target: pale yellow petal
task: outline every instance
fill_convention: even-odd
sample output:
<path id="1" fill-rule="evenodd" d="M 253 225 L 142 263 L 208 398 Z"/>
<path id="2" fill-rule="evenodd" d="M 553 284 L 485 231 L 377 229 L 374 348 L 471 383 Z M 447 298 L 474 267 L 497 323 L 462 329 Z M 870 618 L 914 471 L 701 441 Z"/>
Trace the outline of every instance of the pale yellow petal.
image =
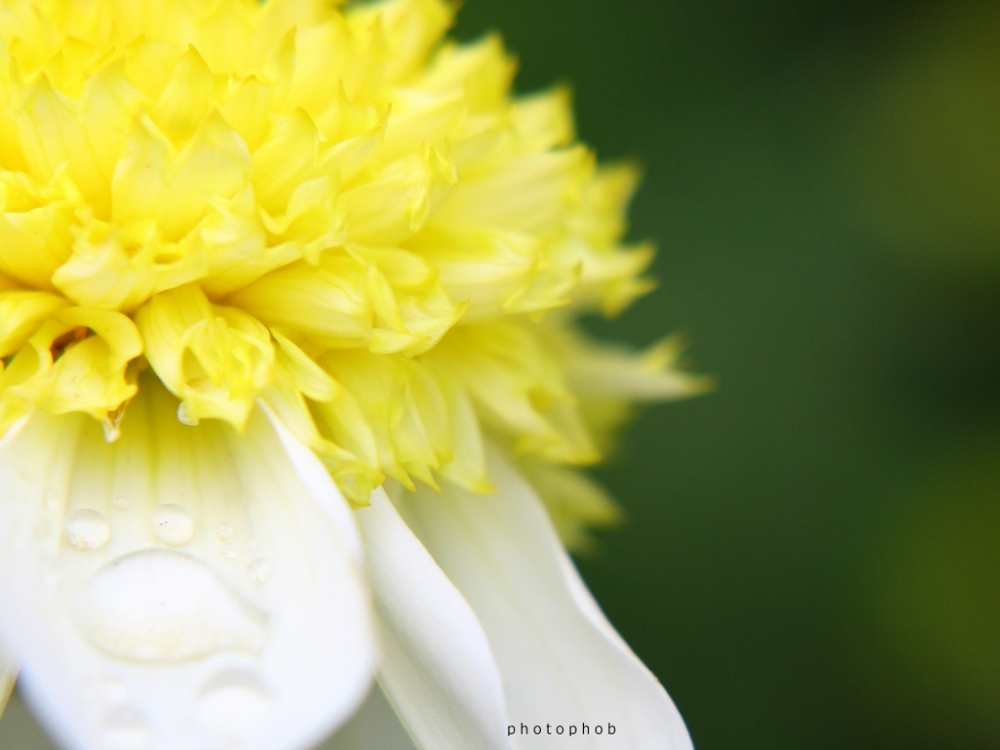
<path id="1" fill-rule="evenodd" d="M 113 433 L 122 407 L 138 390 L 128 367 L 143 351 L 142 339 L 131 320 L 120 313 L 90 308 L 68 307 L 56 311 L 46 320 L 0 376 L 0 395 L 5 403 L 9 398 L 29 403 L 55 414 L 82 411 L 102 421 Z"/>
<path id="2" fill-rule="evenodd" d="M 137 312 L 136 319 L 146 345 L 146 356 L 161 380 L 181 401 L 178 417 L 188 424 L 196 424 L 203 418 L 225 419 L 241 430 L 253 407 L 255 400 L 271 379 L 274 361 L 274 349 L 267 329 L 251 316 L 235 308 L 212 305 L 197 286 L 188 285 L 155 296 Z"/>

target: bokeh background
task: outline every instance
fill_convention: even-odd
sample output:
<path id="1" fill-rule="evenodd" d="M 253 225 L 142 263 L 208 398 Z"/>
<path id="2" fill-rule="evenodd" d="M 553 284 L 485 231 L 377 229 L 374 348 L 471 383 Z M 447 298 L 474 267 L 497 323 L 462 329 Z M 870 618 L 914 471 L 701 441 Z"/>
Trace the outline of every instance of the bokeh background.
<path id="1" fill-rule="evenodd" d="M 636 423 L 613 462 L 599 473 L 628 510 L 625 526 L 600 535 L 599 551 L 578 563 L 608 615 L 679 703 L 699 750 L 996 750 L 1000 736 L 1000 3 L 917 0 L 467 0 L 455 33 L 465 39 L 498 28 L 521 61 L 518 85 L 523 92 L 567 80 L 574 86 L 580 135 L 605 158 L 639 157 L 647 175 L 632 212 L 632 237 L 658 239 L 658 290 L 614 322 L 591 322 L 595 332 L 645 345 L 675 330 L 687 335 L 692 368 L 718 376 L 719 388 L 709 396 L 650 409 Z M 0 747 L 21 750 L 47 748 L 17 702 L 0 728 Z"/>

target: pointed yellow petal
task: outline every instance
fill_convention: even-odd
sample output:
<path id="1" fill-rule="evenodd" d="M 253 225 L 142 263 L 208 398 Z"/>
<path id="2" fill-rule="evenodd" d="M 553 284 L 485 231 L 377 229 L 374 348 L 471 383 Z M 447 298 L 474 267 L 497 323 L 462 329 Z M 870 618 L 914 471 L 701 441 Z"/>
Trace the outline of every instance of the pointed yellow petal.
<path id="1" fill-rule="evenodd" d="M 60 309 L 69 305 L 64 299 L 48 293 L 19 290 L 0 292 L 0 357 L 5 357 L 20 350 L 48 316 Z"/>
<path id="2" fill-rule="evenodd" d="M 136 320 L 146 345 L 146 356 L 163 383 L 181 399 L 179 417 L 191 425 L 204 418 L 223 419 L 242 429 L 258 395 L 271 379 L 275 352 L 267 329 L 254 318 L 235 308 L 212 305 L 197 286 L 187 285 L 155 296 L 137 312 Z"/>
<path id="3" fill-rule="evenodd" d="M 80 411 L 111 425 L 118 410 L 137 390 L 134 379 L 127 371 L 128 364 L 143 352 L 142 341 L 132 321 L 119 313 L 89 308 L 69 307 L 55 311 L 41 326 L 0 377 L 0 392 L 5 402 L 9 397 L 32 404 L 54 414 Z"/>
<path id="4" fill-rule="evenodd" d="M 69 255 L 73 240 L 71 230 L 75 212 L 82 204 L 81 196 L 69 177 L 65 168 L 59 168 L 51 179 L 43 182 L 21 172 L 0 172 L 0 271 L 35 289 L 52 290 L 51 274 Z"/>

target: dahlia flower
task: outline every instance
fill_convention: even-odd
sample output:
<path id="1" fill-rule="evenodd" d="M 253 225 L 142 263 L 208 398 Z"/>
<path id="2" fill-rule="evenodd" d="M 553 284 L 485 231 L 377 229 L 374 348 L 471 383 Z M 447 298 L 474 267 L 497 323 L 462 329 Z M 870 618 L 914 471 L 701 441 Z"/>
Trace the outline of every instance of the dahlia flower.
<path id="1" fill-rule="evenodd" d="M 577 467 L 598 461 L 632 401 L 678 397 L 701 389 L 704 381 L 677 370 L 674 341 L 639 354 L 590 340 L 574 326 L 583 312 L 613 314 L 646 290 L 650 247 L 622 245 L 625 208 L 637 176 L 631 165 L 601 166 L 575 139 L 566 91 L 511 96 L 512 61 L 494 36 L 462 45 L 444 39 L 454 11 L 445 0 L 394 0 L 344 7 L 321 0 L 1 0 L 0 22 L 0 689 L 16 675 L 27 702 L 59 746 L 79 750 L 281 750 L 311 747 L 356 715 L 390 705 L 414 745 L 425 750 L 557 746 L 572 734 L 573 746 L 633 748 L 690 748 L 686 730 L 668 695 L 605 620 L 562 547 L 587 543 L 587 527 L 613 519 L 616 506 Z"/>

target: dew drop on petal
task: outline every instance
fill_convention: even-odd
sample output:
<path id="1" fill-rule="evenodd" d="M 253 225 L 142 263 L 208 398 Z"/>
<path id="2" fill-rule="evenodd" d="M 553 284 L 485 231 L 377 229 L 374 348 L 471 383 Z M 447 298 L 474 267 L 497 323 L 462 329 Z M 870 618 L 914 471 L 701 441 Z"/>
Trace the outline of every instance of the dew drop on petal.
<path id="1" fill-rule="evenodd" d="M 126 510 L 131 506 L 126 496 L 121 494 L 113 496 L 111 503 L 112 502 L 113 507 L 119 510 Z"/>
<path id="2" fill-rule="evenodd" d="M 258 679 L 248 673 L 232 671 L 218 675 L 207 684 L 199 697 L 198 708 L 202 721 L 211 729 L 224 734 L 242 736 L 249 734 L 265 719 L 273 701 Z"/>
<path id="3" fill-rule="evenodd" d="M 192 415 L 190 407 L 187 402 L 183 402 L 178 406 L 177 413 L 177 418 L 180 423 L 189 426 L 198 426 L 199 420 Z"/>
<path id="4" fill-rule="evenodd" d="M 180 546 L 190 541 L 194 534 L 194 521 L 190 512 L 183 507 L 175 504 L 163 504 L 153 510 L 149 520 L 153 534 L 160 540 L 172 546 Z"/>
<path id="5" fill-rule="evenodd" d="M 181 552 L 163 549 L 152 549 L 131 553 L 106 564 L 96 572 L 77 596 L 73 613 L 75 626 L 95 646 L 116 657 L 145 662 L 170 662 L 201 657 L 228 651 L 258 654 L 269 640 L 268 615 L 249 602 L 204 562 Z"/>
<path id="6" fill-rule="evenodd" d="M 104 438 L 107 443 L 113 443 L 120 439 L 121 433 L 120 424 L 105 420 L 102 420 L 101 424 L 103 429 Z"/>
<path id="7" fill-rule="evenodd" d="M 231 538 L 234 532 L 232 525 L 226 522 L 220 522 L 216 528 L 216 533 L 220 540 L 225 540 Z"/>
<path id="8" fill-rule="evenodd" d="M 247 574 L 252 583 L 260 585 L 267 581 L 272 572 L 272 566 L 269 560 L 258 558 L 249 563 L 247 567 Z"/>
<path id="9" fill-rule="evenodd" d="M 78 550 L 93 550 L 98 549 L 108 542 L 111 532 L 110 526 L 102 514 L 95 510 L 89 509 L 83 509 L 72 512 L 65 520 L 63 526 L 64 535 L 67 543 Z"/>

